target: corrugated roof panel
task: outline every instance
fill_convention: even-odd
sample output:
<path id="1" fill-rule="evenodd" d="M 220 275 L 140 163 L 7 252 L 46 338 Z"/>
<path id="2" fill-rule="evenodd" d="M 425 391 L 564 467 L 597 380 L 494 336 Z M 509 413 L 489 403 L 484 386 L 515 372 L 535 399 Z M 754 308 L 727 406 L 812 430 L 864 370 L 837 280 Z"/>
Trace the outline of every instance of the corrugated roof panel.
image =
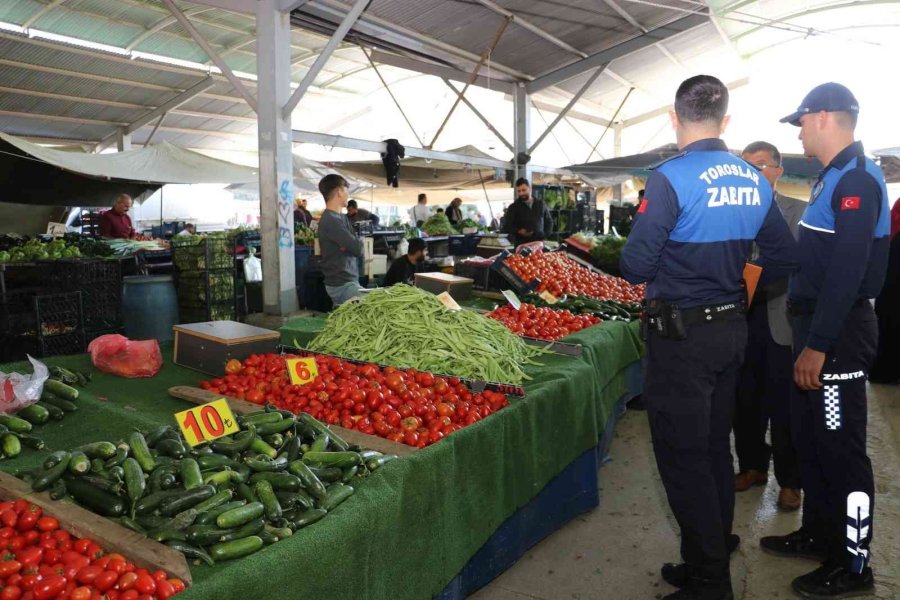
<path id="1" fill-rule="evenodd" d="M 59 6 L 54 8 L 43 15 L 33 24 L 35 28 L 59 34 L 92 41 L 122 48 L 126 46 L 128 42 L 144 30 L 140 25 L 127 23 L 106 18 L 97 15 L 79 12 Z"/>
<path id="2" fill-rule="evenodd" d="M 8 1 L 0 3 L 0 20 L 21 25 L 44 8 L 44 4 L 35 0 L 17 0 L 13 1 Z"/>
<path id="3" fill-rule="evenodd" d="M 152 4 L 144 2 L 136 3 L 123 0 L 112 2 L 108 0 L 69 0 L 63 4 L 65 8 L 115 21 L 135 24 L 143 28 L 149 27 L 161 17 L 159 11 L 151 9 Z"/>

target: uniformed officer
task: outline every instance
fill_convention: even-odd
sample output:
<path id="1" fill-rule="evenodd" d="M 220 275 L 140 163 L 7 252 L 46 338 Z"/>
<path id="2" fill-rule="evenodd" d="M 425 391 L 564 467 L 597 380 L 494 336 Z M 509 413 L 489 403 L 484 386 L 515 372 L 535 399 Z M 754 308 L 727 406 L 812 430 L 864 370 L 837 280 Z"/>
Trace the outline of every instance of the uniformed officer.
<path id="1" fill-rule="evenodd" d="M 864 155 L 862 144 L 853 140 L 860 105 L 848 88 L 833 82 L 817 86 L 806 96 L 797 111 L 781 120 L 801 128 L 799 136 L 807 155 L 816 157 L 824 166 L 800 224 L 799 253 L 800 265 L 789 286 L 789 309 L 792 315 L 795 362 L 791 411 L 794 439 L 800 463 L 801 481 L 805 493 L 801 529 L 789 535 L 762 538 L 762 549 L 781 555 L 825 560 L 821 567 L 792 581 L 795 591 L 809 598 L 839 598 L 864 594 L 875 589 L 869 561 L 874 501 L 873 471 L 866 450 L 867 401 L 865 376 L 877 350 L 877 323 L 870 300 L 878 295 L 885 277 L 890 229 L 886 186 L 882 170 Z"/>
<path id="2" fill-rule="evenodd" d="M 781 510 L 792 511 L 800 508 L 801 498 L 799 468 L 790 433 L 789 401 L 792 385 L 792 332 L 786 308 L 788 279 L 786 277 L 757 289 L 748 312 L 748 329 L 749 339 L 744 362 L 740 372 L 734 423 L 735 449 L 740 470 L 735 479 L 735 491 L 742 492 L 754 485 L 766 485 L 770 460 L 774 463 L 774 473 L 780 488 L 777 505 Z M 748 145 L 741 154 L 742 158 L 758 169 L 774 189 L 777 181 L 784 172 L 781 153 L 774 145 L 759 140 Z M 799 221 L 808 203 L 776 192 L 774 198 L 796 239 Z M 766 442 L 766 434 L 771 421 L 771 448 Z"/>
<path id="3" fill-rule="evenodd" d="M 702 75 L 685 80 L 676 91 L 675 110 L 670 115 L 681 154 L 657 167 L 647 182 L 646 197 L 621 256 L 622 275 L 632 283 L 648 281 L 645 320 L 647 331 L 647 360 L 644 393 L 658 468 L 681 533 L 681 552 L 684 563 L 663 565 L 662 578 L 681 589 L 665 598 L 672 600 L 728 600 L 732 598 L 728 556 L 740 542 L 732 532 L 734 504 L 734 477 L 730 438 L 738 374 L 747 340 L 742 274 L 754 240 L 759 245 L 762 279 L 782 277 L 794 266 L 795 242 L 785 221 L 772 198 L 772 188 L 756 168 L 730 153 L 720 137 L 727 122 L 728 90 L 718 78 Z"/>

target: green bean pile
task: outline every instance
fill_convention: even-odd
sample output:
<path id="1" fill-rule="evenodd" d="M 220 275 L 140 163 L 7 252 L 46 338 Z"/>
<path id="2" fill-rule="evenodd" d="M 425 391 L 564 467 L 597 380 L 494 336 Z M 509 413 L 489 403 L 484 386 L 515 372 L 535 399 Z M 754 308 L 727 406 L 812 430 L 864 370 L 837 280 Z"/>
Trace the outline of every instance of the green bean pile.
<path id="1" fill-rule="evenodd" d="M 539 364 L 532 359 L 543 353 L 542 349 L 527 345 L 500 323 L 471 311 L 451 311 L 432 294 L 407 285 L 396 285 L 368 293 L 360 301 L 345 303 L 330 314 L 323 330 L 308 346 L 308 350 L 387 365 L 497 382 L 517 384 L 529 378 L 520 367 L 525 364 Z"/>

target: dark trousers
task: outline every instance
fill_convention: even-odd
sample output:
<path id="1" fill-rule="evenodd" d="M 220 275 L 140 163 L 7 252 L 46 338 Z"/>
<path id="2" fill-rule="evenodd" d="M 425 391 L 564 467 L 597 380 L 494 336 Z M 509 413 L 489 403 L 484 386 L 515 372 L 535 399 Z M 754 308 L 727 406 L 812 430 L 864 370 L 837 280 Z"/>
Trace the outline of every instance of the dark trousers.
<path id="1" fill-rule="evenodd" d="M 801 482 L 804 490 L 803 527 L 813 536 L 824 540 L 828 546 L 830 558 L 859 573 L 868 561 L 874 506 L 874 488 L 872 467 L 866 452 L 867 401 L 866 394 L 866 373 L 875 355 L 877 343 L 877 322 L 871 305 L 866 302 L 852 308 L 832 352 L 828 352 L 822 374 L 823 388 L 815 391 L 804 391 L 794 386 L 791 410 L 794 439 L 800 463 Z M 802 350 L 810 328 L 811 316 L 793 318 L 795 352 Z"/>
<path id="2" fill-rule="evenodd" d="M 782 488 L 800 488 L 799 468 L 791 437 L 790 418 L 790 396 L 793 385 L 793 364 L 791 348 L 777 344 L 772 337 L 768 317 L 768 307 L 766 302 L 752 304 L 748 314 L 748 341 L 744 362 L 740 370 L 734 424 L 735 448 L 741 473 L 750 470 L 768 472 L 771 457 L 774 462 L 775 477 Z M 771 424 L 772 448 L 766 442 L 766 433 Z"/>
<path id="3" fill-rule="evenodd" d="M 730 443 L 737 379 L 747 340 L 747 324 L 742 316 L 688 327 L 686 340 L 663 339 L 650 332 L 647 342 L 647 366 L 644 391 L 656 460 L 671 508 L 680 527 L 682 559 L 705 576 L 716 579 L 728 577 L 728 554 L 724 540 L 731 533 L 734 509 L 734 477 Z"/>

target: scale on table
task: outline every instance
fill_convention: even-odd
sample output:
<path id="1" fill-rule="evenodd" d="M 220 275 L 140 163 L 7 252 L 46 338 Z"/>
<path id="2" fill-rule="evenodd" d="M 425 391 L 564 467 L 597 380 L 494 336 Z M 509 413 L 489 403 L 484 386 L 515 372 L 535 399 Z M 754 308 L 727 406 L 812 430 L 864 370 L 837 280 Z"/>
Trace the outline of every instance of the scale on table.
<path id="1" fill-rule="evenodd" d="M 482 257 L 492 257 L 504 250 L 512 251 L 513 247 L 512 243 L 508 240 L 507 234 L 487 233 L 482 236 L 477 247 L 476 254 Z"/>

